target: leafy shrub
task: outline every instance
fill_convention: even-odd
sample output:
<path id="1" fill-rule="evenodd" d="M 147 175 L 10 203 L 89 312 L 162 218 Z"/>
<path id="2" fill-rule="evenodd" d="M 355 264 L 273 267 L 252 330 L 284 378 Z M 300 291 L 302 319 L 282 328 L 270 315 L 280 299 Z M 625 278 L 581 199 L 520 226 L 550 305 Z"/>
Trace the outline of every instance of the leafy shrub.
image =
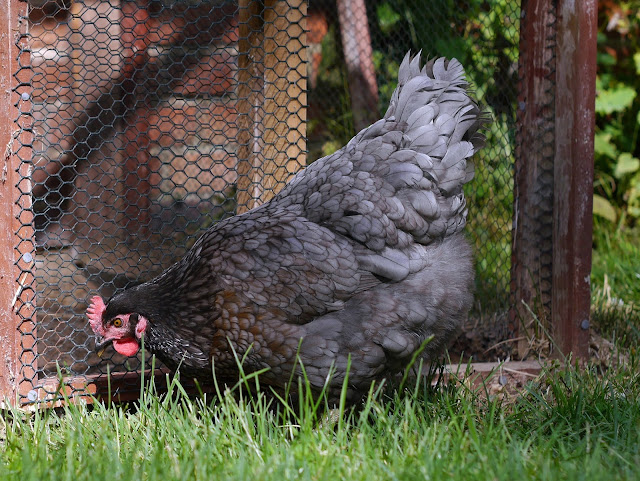
<path id="1" fill-rule="evenodd" d="M 640 125 L 640 99 L 637 94 L 640 84 L 640 0 L 623 1 L 600 0 L 599 11 L 598 54 L 597 60 L 598 72 L 596 86 L 595 185 L 594 214 L 623 226 L 636 225 L 640 217 L 640 149 L 637 142 Z"/>

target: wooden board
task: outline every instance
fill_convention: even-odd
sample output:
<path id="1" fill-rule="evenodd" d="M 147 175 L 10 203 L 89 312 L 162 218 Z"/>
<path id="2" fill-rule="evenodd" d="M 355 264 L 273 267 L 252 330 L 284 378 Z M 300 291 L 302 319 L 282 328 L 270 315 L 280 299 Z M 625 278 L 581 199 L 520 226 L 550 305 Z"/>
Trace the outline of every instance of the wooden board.
<path id="1" fill-rule="evenodd" d="M 16 0 L 2 0 L 0 7 L 0 109 L 3 115 L 0 120 L 0 145 L 2 149 L 0 164 L 0 398 L 16 401 L 20 394 L 25 395 L 31 388 L 30 380 L 35 379 L 36 333 L 33 318 L 34 297 L 32 268 L 33 264 L 32 217 L 29 210 L 31 185 L 29 179 L 30 174 L 27 163 L 31 158 L 32 130 L 32 119 L 29 114 L 31 109 L 29 84 L 30 80 L 29 57 L 25 25 L 27 4 Z"/>
<path id="2" fill-rule="evenodd" d="M 268 0 L 264 2 L 240 0 L 239 25 L 240 31 L 238 73 L 238 121 L 239 133 L 237 198 L 238 202 L 238 213 L 245 212 L 269 200 L 295 173 L 306 165 L 306 68 L 306 24 L 307 4 L 306 0 Z"/>

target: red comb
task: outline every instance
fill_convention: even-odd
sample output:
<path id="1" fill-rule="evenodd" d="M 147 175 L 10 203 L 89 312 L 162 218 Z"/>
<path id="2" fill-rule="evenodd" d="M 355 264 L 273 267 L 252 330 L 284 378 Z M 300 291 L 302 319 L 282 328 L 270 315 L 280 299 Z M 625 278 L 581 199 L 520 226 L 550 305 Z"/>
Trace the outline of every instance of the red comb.
<path id="1" fill-rule="evenodd" d="M 103 327 L 102 322 L 102 315 L 106 308 L 105 304 L 100 296 L 95 296 L 91 298 L 91 303 L 87 309 L 87 316 L 92 329 L 96 334 L 104 336 L 106 333 Z"/>

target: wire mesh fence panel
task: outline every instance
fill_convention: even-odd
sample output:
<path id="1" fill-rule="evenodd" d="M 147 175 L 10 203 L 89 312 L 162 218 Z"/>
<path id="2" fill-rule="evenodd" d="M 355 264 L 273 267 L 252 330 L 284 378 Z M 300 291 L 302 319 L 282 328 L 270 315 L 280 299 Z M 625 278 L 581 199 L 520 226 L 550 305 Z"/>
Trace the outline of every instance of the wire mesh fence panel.
<path id="1" fill-rule="evenodd" d="M 33 158 L 22 160 L 31 170 L 33 206 L 23 208 L 34 216 L 36 251 L 18 245 L 19 253 L 32 255 L 37 323 L 25 324 L 22 377 L 33 385 L 58 373 L 103 380 L 108 372 L 135 372 L 149 360 L 124 357 L 111 349 L 98 358 L 85 315 L 88 299 L 95 293 L 106 299 L 120 290 L 151 278 L 183 255 L 203 230 L 229 215 L 243 212 L 271 198 L 299 168 L 345 145 L 356 131 L 384 113 L 396 83 L 399 64 L 407 51 L 458 58 L 466 68 L 469 80 L 493 121 L 486 132 L 488 144 L 475 160 L 477 178 L 468 186 L 469 234 L 476 244 L 477 274 L 475 322 L 483 322 L 482 339 L 468 339 L 480 345 L 461 347 L 481 353 L 487 342 L 504 340 L 509 297 L 514 154 L 518 72 L 519 2 L 486 0 L 420 2 L 415 0 L 336 1 L 158 0 L 148 2 L 33 0 L 29 8 L 30 94 L 34 133 Z M 128 387 L 138 388 L 136 377 Z"/>
<path id="2" fill-rule="evenodd" d="M 96 293 L 106 299 L 126 287 L 148 280 L 181 257 L 205 228 L 226 217 L 249 209 L 264 201 L 285 184 L 290 175 L 306 163 L 306 3 L 299 0 L 258 2 L 221 0 L 125 2 L 117 1 L 32 1 L 29 11 L 29 36 L 31 56 L 31 97 L 35 136 L 33 159 L 23 161 L 32 166 L 32 186 L 36 249 L 34 258 L 37 332 L 25 333 L 38 339 L 34 359 L 24 358 L 23 373 L 33 385 L 58 373 L 99 378 L 109 373 L 138 371 L 147 360 L 123 357 L 111 348 L 98 358 L 85 315 L 88 299 Z M 136 379 L 130 387 L 140 386 Z"/>
<path id="3" fill-rule="evenodd" d="M 372 67 L 377 76 L 377 111 L 374 116 L 384 113 L 397 80 L 398 66 L 407 51 L 422 51 L 426 57 L 444 56 L 457 58 L 464 65 L 468 79 L 492 121 L 486 132 L 487 144 L 475 158 L 475 179 L 467 185 L 466 192 L 469 209 L 467 232 L 475 244 L 477 274 L 476 289 L 476 306 L 470 322 L 483 329 L 467 330 L 472 336 L 456 347 L 481 355 L 487 347 L 506 338 L 508 334 L 507 316 L 509 305 L 513 202 L 513 172 L 516 130 L 518 76 L 520 2 L 505 0 L 442 0 L 426 2 L 415 0 L 377 0 L 366 2 L 366 20 L 355 28 L 370 30 L 367 35 L 360 34 L 360 38 L 370 38 L 372 53 Z M 344 25 L 340 10 L 340 2 L 316 1 L 310 3 L 309 33 L 311 66 L 309 105 L 309 148 L 311 161 L 342 146 L 360 127 L 353 97 L 362 93 L 349 88 L 353 81 L 345 58 L 353 48 L 348 43 L 359 34 Z"/>

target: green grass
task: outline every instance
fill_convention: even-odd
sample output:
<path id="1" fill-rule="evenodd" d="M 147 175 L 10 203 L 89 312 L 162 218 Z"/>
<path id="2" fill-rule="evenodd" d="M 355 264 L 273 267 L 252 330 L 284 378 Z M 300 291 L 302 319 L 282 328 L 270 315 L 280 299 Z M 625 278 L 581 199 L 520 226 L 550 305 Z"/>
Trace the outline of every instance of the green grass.
<path id="1" fill-rule="evenodd" d="M 592 281 L 594 288 L 605 289 L 605 275 L 611 296 L 628 304 L 632 303 L 640 306 L 640 229 L 634 230 L 616 230 L 612 232 L 606 225 L 601 225 L 607 221 L 600 221 L 595 225 L 594 234 L 594 243 Z"/>
<path id="2" fill-rule="evenodd" d="M 160 397 L 147 390 L 134 408 L 72 405 L 59 412 L 43 410 L 28 414 L 12 411 L 4 414 L 0 425 L 4 435 L 0 457 L 0 480 L 129 480 L 292 479 L 329 480 L 420 479 L 506 480 L 547 479 L 640 479 L 640 387 L 637 357 L 628 362 L 603 376 L 594 369 L 579 373 L 573 368 L 552 368 L 540 381 L 530 384 L 516 400 L 510 402 L 473 393 L 463 383 L 453 386 L 418 386 L 390 396 L 374 392 L 356 409 L 343 409 L 341 413 L 318 413 L 304 396 L 298 406 L 288 409 L 269 401 L 261 393 L 248 399 L 227 395 L 217 402 L 189 399 L 174 382 L 171 396 Z"/>
<path id="3" fill-rule="evenodd" d="M 592 316 L 595 326 L 607 337 L 617 339 L 617 343 L 629 347 L 640 345 L 640 230 L 610 230 L 604 220 L 595 224 L 592 277 Z"/>

